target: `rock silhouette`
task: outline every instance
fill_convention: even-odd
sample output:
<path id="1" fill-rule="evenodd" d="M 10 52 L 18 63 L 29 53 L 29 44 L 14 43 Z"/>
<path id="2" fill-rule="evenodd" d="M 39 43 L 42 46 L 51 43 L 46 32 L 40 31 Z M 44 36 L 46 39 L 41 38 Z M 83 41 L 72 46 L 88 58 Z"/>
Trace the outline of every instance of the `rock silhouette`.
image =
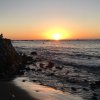
<path id="1" fill-rule="evenodd" d="M 0 38 L 0 75 L 1 79 L 3 77 L 8 77 L 13 74 L 15 73 L 18 68 L 18 66 L 19 66 L 21 62 L 20 63 L 20 58 L 16 51 L 15 50 L 11 43 L 11 40 L 9 39 Z"/>
<path id="2" fill-rule="evenodd" d="M 33 51 L 32 53 L 31 51 L 31 55 L 37 55 L 37 52 Z"/>

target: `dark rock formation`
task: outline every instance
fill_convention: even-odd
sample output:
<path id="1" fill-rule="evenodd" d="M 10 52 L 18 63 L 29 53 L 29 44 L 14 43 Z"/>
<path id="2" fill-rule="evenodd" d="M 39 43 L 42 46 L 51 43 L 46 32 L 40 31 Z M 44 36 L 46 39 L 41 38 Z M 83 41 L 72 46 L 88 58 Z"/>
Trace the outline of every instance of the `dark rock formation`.
<path id="1" fill-rule="evenodd" d="M 72 91 L 74 91 L 74 92 L 78 90 L 74 87 L 71 87 Z"/>
<path id="2" fill-rule="evenodd" d="M 44 68 L 44 64 L 42 63 L 40 63 L 40 68 Z"/>
<path id="3" fill-rule="evenodd" d="M 21 54 L 21 59 L 23 64 L 32 64 L 33 62 L 33 58 L 30 56 L 28 56 L 24 54 L 22 56 Z"/>
<path id="4" fill-rule="evenodd" d="M 15 73 L 18 68 L 18 66 L 19 66 L 21 62 L 20 63 L 20 58 L 16 51 L 15 50 L 11 43 L 11 40 L 10 39 L 6 39 L 0 38 L 0 77 L 4 77 L 5 78 L 10 76 Z"/>
<path id="5" fill-rule="evenodd" d="M 31 51 L 31 55 L 37 55 L 37 52 L 33 51 L 32 53 Z"/>
<path id="6" fill-rule="evenodd" d="M 100 81 L 96 81 L 95 83 L 97 87 L 100 87 Z"/>
<path id="7" fill-rule="evenodd" d="M 91 99 L 92 100 L 98 100 L 97 95 L 96 93 L 93 93 L 93 95 Z"/>
<path id="8" fill-rule="evenodd" d="M 93 91 L 97 88 L 95 83 L 91 83 L 90 85 L 90 89 Z"/>
<path id="9" fill-rule="evenodd" d="M 50 69 L 54 67 L 54 63 L 53 62 L 49 62 L 47 66 L 45 67 L 48 68 Z"/>

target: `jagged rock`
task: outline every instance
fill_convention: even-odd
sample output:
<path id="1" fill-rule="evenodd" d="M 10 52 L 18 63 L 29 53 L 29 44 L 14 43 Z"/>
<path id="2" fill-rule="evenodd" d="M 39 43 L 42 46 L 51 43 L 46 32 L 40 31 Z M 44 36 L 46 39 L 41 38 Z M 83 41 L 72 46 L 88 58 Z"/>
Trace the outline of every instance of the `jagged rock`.
<path id="1" fill-rule="evenodd" d="M 95 93 L 93 93 L 93 96 L 97 96 L 97 94 Z"/>
<path id="2" fill-rule="evenodd" d="M 32 53 L 31 51 L 31 55 L 37 55 L 37 52 L 33 51 Z"/>
<path id="3" fill-rule="evenodd" d="M 7 77 L 15 73 L 18 68 L 19 65 L 21 64 L 21 60 L 18 54 L 15 50 L 11 43 L 11 40 L 9 39 L 2 39 L 4 38 L 0 39 L 0 75 L 3 77 Z"/>
<path id="4" fill-rule="evenodd" d="M 44 68 L 44 64 L 42 63 L 40 63 L 40 68 Z"/>
<path id="5" fill-rule="evenodd" d="M 43 70 L 41 69 L 37 69 L 38 72 Z"/>
<path id="6" fill-rule="evenodd" d="M 94 93 L 92 97 L 91 96 L 91 100 L 98 100 L 97 96 L 98 95 Z"/>
<path id="7" fill-rule="evenodd" d="M 49 62 L 47 66 L 45 67 L 48 68 L 50 69 L 54 67 L 54 63 L 53 62 Z"/>
<path id="8" fill-rule="evenodd" d="M 96 86 L 99 87 L 100 87 L 100 81 L 95 81 Z"/>
<path id="9" fill-rule="evenodd" d="M 23 70 L 18 70 L 16 74 L 19 75 L 24 75 L 25 71 Z"/>
<path id="10" fill-rule="evenodd" d="M 48 73 L 47 76 L 54 76 L 54 73 Z"/>
<path id="11" fill-rule="evenodd" d="M 77 91 L 78 90 L 74 87 L 71 87 L 72 92 L 73 91 Z"/>
<path id="12" fill-rule="evenodd" d="M 56 66 L 57 69 L 62 70 L 63 67 L 61 66 Z"/>
<path id="13" fill-rule="evenodd" d="M 95 83 L 91 83 L 90 85 L 90 89 L 93 91 L 97 88 Z"/>
<path id="14" fill-rule="evenodd" d="M 28 67 L 25 68 L 26 71 L 30 71 L 31 69 Z"/>
<path id="15" fill-rule="evenodd" d="M 91 100 L 98 100 L 98 98 L 94 96 L 92 96 Z"/>
<path id="16" fill-rule="evenodd" d="M 20 57 L 22 58 L 22 63 L 25 64 L 32 64 L 33 62 L 33 58 L 30 56 L 28 56 L 24 54 Z"/>
<path id="17" fill-rule="evenodd" d="M 83 88 L 84 91 L 90 91 L 86 88 Z"/>

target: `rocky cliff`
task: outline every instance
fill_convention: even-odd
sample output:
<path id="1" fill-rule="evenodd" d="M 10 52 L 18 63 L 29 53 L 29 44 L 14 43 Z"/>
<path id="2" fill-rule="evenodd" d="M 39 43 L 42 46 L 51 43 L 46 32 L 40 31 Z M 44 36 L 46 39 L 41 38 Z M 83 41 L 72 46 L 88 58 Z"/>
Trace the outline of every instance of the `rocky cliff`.
<path id="1" fill-rule="evenodd" d="M 15 50 L 11 43 L 11 40 L 10 39 L 6 39 L 0 38 L 0 77 L 8 77 L 14 73 L 15 73 L 18 68 L 18 67 L 20 64 L 20 58 L 16 51 Z"/>

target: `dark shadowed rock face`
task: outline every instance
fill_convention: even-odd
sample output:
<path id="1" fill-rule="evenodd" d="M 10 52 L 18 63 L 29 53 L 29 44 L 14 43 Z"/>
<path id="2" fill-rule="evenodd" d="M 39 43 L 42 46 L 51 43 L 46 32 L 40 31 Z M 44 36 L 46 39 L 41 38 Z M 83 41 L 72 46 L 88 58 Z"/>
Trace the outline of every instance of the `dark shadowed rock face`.
<path id="1" fill-rule="evenodd" d="M 8 77 L 8 76 L 13 74 L 14 73 L 15 73 L 18 68 L 18 66 L 20 63 L 20 58 L 14 48 L 11 43 L 11 40 L 7 39 L 0 39 L 0 77 Z"/>

